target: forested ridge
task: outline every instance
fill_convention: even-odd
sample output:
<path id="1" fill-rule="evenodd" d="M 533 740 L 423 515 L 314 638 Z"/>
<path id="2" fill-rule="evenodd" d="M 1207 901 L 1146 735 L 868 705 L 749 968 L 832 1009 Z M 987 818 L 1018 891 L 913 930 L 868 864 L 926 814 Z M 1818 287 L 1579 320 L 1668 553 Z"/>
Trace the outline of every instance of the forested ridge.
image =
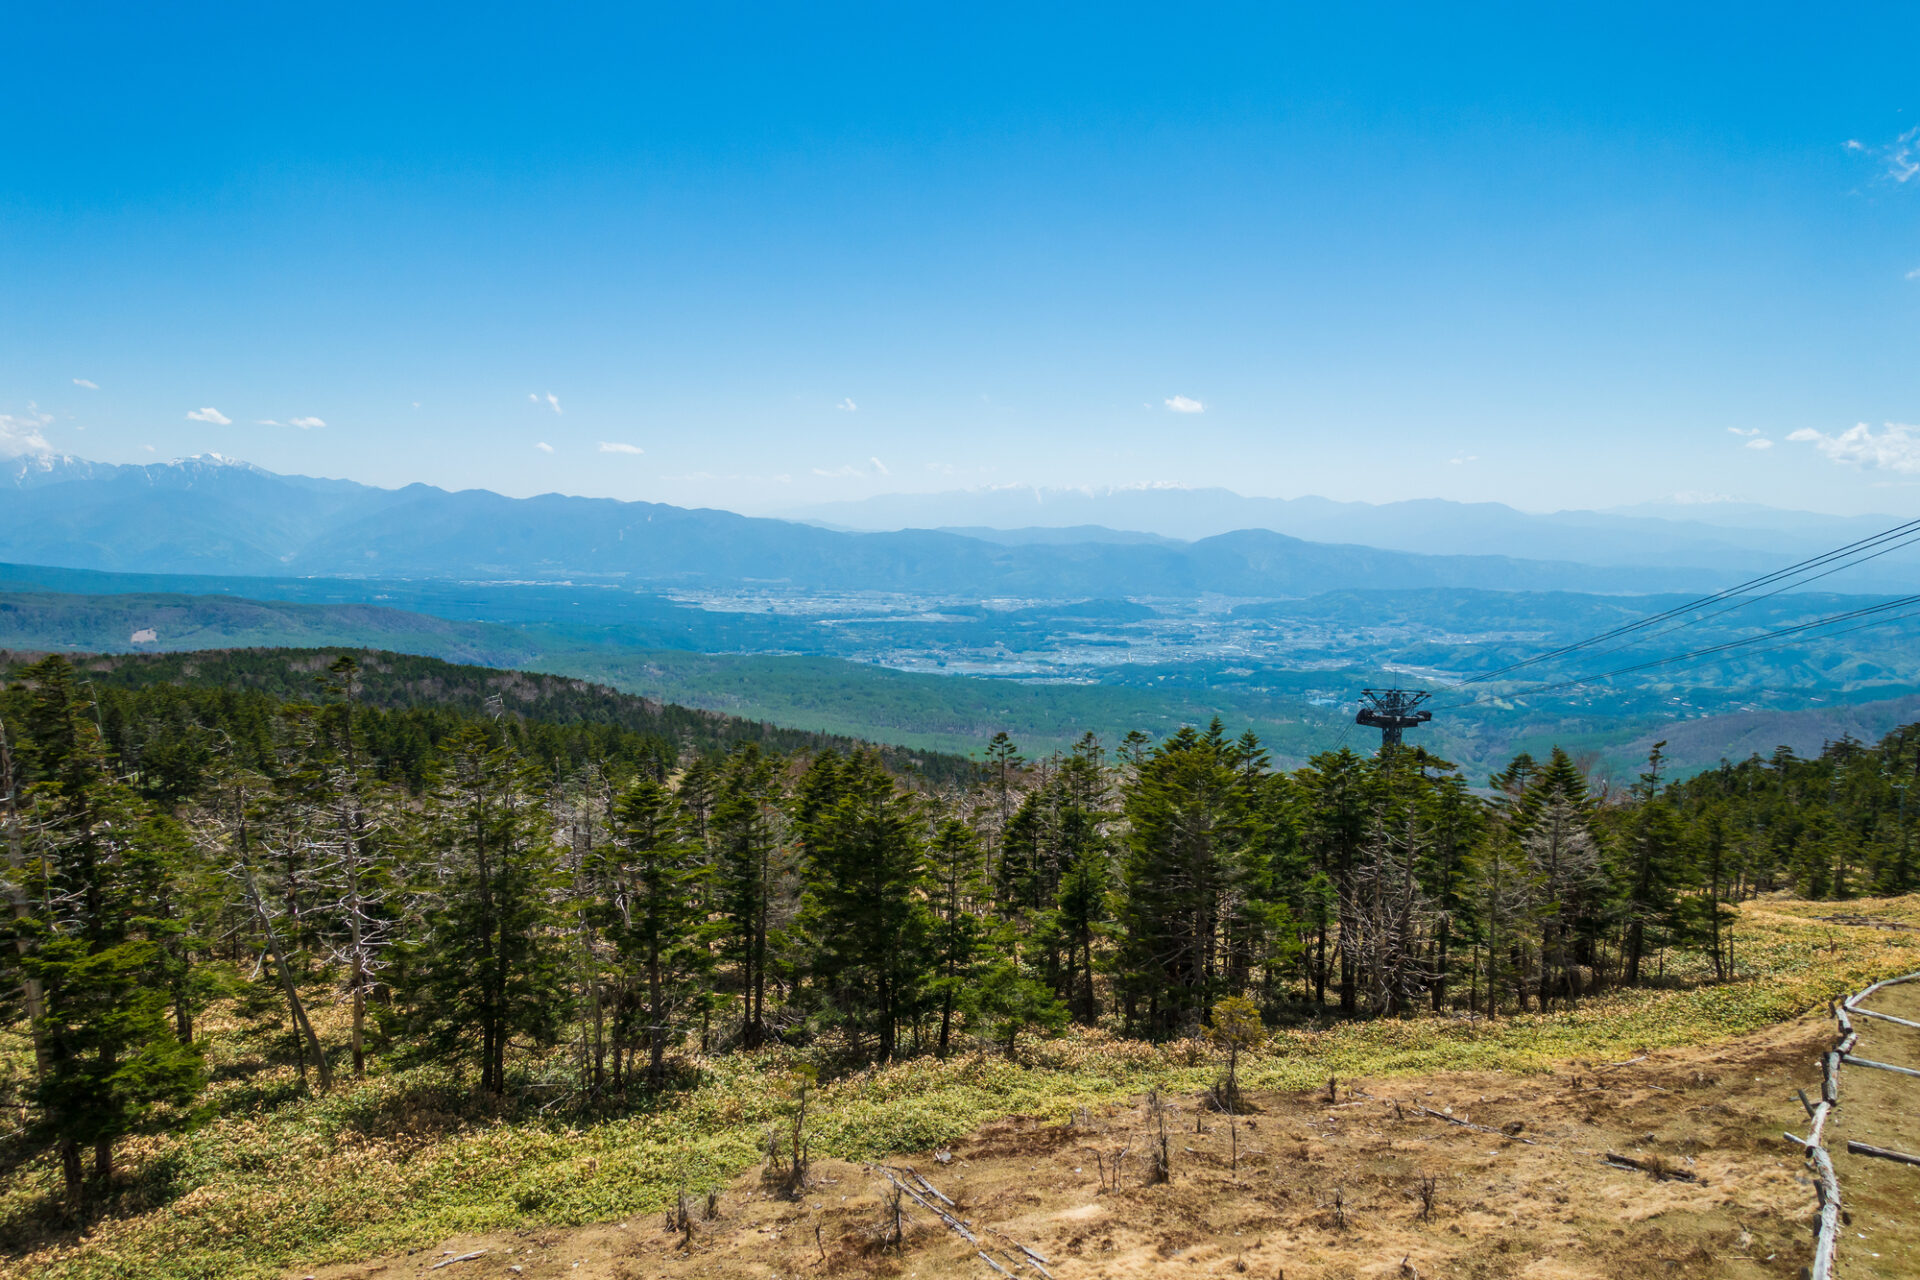
<path id="1" fill-rule="evenodd" d="M 1920 877 L 1908 791 L 1920 777 L 1920 725 L 1801 760 L 1784 751 L 1669 783 L 1657 748 L 1631 788 L 1595 786 L 1563 751 L 1475 780 L 1416 746 L 1369 758 L 1338 750 L 1278 772 L 1255 736 L 1192 726 L 1156 743 L 1139 734 L 1031 762 L 1002 734 L 964 775 L 907 767 L 866 746 L 637 731 L 612 716 L 533 721 L 475 685 L 435 706 L 377 691 L 386 675 L 351 655 L 309 655 L 298 681 L 232 668 L 211 688 L 184 665 L 83 670 L 59 655 L 16 668 L 0 702 L 8 913 L 0 956 L 0 1018 L 23 1051 L 0 1062 L 11 1127 L 0 1135 L 0 1168 L 54 1159 L 75 1215 L 112 1186 L 116 1143 L 148 1128 L 193 1125 L 207 1070 L 195 1021 L 217 1000 L 274 1029 L 309 1087 L 424 1061 L 452 1066 L 496 1098 L 532 1088 L 526 1064 L 565 1052 L 565 1077 L 541 1076 L 539 1105 L 586 1113 L 644 1104 L 677 1086 L 692 1053 L 806 1044 L 829 1066 L 1014 1046 L 1072 1021 L 1158 1041 L 1232 1025 L 1440 1013 L 1487 1018 L 1572 1004 L 1601 988 L 1665 982 L 1668 950 L 1689 947 L 1726 978 L 1741 965 L 1730 902 L 1779 889 L 1819 897 L 1906 893 Z M 339 1038 L 317 1035 L 308 1005 L 331 998 L 348 1010 Z"/>
<path id="2" fill-rule="evenodd" d="M 476 716 L 500 721 L 519 749 L 550 767 L 648 752 L 712 754 L 751 740 L 780 755 L 873 745 L 844 735 L 816 732 L 655 700 L 570 676 L 452 662 L 432 657 L 356 647 L 313 649 L 274 647 L 145 654 L 99 654 L 72 657 L 111 726 L 137 719 L 144 725 L 138 749 L 148 755 L 179 750 L 210 727 L 270 717 L 281 700 L 309 701 L 318 696 L 327 668 L 344 654 L 356 663 L 355 699 L 363 730 L 375 739 L 372 763 L 383 778 L 402 774 L 417 789 L 427 752 L 459 721 Z M 968 776 L 972 767 L 964 757 L 878 745 L 889 768 L 945 782 Z M 24 668 L 43 655 L 0 652 L 0 672 Z M 120 691 L 148 691 L 139 711 Z M 225 694 L 234 698 L 204 710 L 194 710 Z"/>

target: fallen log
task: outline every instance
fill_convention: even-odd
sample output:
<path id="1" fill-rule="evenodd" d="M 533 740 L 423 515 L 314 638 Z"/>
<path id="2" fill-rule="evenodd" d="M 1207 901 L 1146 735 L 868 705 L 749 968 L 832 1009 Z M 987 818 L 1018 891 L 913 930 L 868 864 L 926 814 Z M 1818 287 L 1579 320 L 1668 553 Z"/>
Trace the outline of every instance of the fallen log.
<path id="1" fill-rule="evenodd" d="M 428 1269 L 440 1269 L 458 1263 L 478 1259 L 489 1251 L 482 1249 L 446 1259 L 433 1265 Z"/>
<path id="2" fill-rule="evenodd" d="M 1593 1069 L 1597 1071 L 1617 1068 L 1636 1064 L 1647 1060 L 1648 1055 L 1642 1054 L 1624 1061 L 1615 1063 L 1601 1064 Z"/>
<path id="3" fill-rule="evenodd" d="M 923 1189 L 950 1207 L 954 1207 L 954 1202 L 938 1190 L 923 1176 L 909 1166 L 907 1172 Z"/>
<path id="4" fill-rule="evenodd" d="M 1920 1023 L 1895 1016 L 1864 1009 L 1856 1008 L 1851 1011 L 1858 1016 L 1887 1022 L 1912 1029 L 1920 1029 Z"/>
<path id="5" fill-rule="evenodd" d="M 1695 1173 L 1656 1161 L 1643 1161 L 1617 1153 L 1607 1152 L 1602 1162 L 1618 1167 L 1631 1169 L 1646 1173 L 1658 1180 L 1677 1180 L 1700 1184 L 1701 1180 Z"/>
<path id="6" fill-rule="evenodd" d="M 1447 1115 L 1422 1106 L 1417 1106 L 1413 1109 L 1418 1113 L 1459 1126 L 1507 1140 L 1535 1146 L 1541 1145 L 1533 1140 Z"/>
<path id="7" fill-rule="evenodd" d="M 871 1165 L 867 1167 L 879 1173 L 904 1194 L 912 1199 L 923 1208 L 936 1215 L 952 1230 L 977 1248 L 981 1246 L 981 1241 L 963 1222 L 943 1210 L 896 1177 L 886 1166 Z"/>
<path id="8" fill-rule="evenodd" d="M 1850 1139 L 1847 1144 L 1847 1150 L 1851 1153 L 1879 1158 L 1920 1167 L 1920 1156 L 1913 1155 L 1876 1146 Z"/>

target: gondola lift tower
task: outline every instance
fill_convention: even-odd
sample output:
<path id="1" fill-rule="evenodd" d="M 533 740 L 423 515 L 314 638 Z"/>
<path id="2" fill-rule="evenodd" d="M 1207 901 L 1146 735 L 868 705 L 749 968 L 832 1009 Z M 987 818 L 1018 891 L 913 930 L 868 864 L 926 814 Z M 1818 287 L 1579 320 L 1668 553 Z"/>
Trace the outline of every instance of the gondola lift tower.
<path id="1" fill-rule="evenodd" d="M 1361 692 L 1362 706 L 1356 717 L 1356 724 L 1379 729 L 1382 735 L 1382 751 L 1401 745 L 1403 731 L 1431 721 L 1432 712 L 1417 708 L 1431 697 L 1427 691 L 1392 689 L 1383 690 L 1365 689 Z"/>

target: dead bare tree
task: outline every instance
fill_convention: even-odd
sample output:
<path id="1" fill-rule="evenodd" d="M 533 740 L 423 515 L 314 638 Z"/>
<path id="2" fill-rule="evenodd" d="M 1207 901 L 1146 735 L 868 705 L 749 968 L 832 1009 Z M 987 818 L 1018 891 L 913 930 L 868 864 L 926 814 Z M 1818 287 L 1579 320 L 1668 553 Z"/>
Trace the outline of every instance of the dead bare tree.
<path id="1" fill-rule="evenodd" d="M 1167 1130 L 1167 1118 L 1170 1107 L 1158 1090 L 1148 1090 L 1146 1106 L 1150 1130 L 1148 1145 L 1148 1183 L 1155 1184 L 1167 1182 L 1171 1177 L 1170 1142 Z"/>
<path id="2" fill-rule="evenodd" d="M 1415 871 L 1421 850 L 1418 836 L 1410 820 L 1405 830 L 1397 834 L 1377 828 L 1363 850 L 1344 893 L 1343 917 L 1348 923 L 1341 931 L 1340 946 L 1365 989 L 1368 1010 L 1374 1013 L 1397 1014 L 1422 1003 L 1432 976 L 1423 951 L 1430 905 L 1420 887 Z"/>
<path id="3" fill-rule="evenodd" d="M 1579 810 L 1565 798 L 1557 795 L 1543 807 L 1521 843 L 1531 874 L 1530 879 L 1540 944 L 1536 994 L 1542 1011 L 1555 996 L 1564 997 L 1570 1005 L 1581 992 L 1582 983 L 1577 977 L 1568 942 L 1576 906 L 1588 886 L 1601 875 L 1599 850 Z"/>
<path id="4" fill-rule="evenodd" d="M 263 892 L 256 864 L 258 856 L 248 803 L 249 789 L 247 780 L 236 774 L 228 778 L 225 812 L 212 813 L 200 836 L 221 846 L 231 860 L 227 872 L 241 887 L 247 908 L 261 931 L 263 964 L 270 963 L 279 978 L 301 1051 L 299 1063 L 302 1080 L 306 1080 L 308 1061 L 312 1062 L 323 1092 L 332 1087 L 332 1070 L 301 1000 L 295 975 L 276 924 L 282 912 Z"/>
<path id="5" fill-rule="evenodd" d="M 368 812 L 360 783 L 348 769 L 336 785 L 332 817 L 337 838 L 317 848 L 320 880 L 332 893 L 325 912 L 332 917 L 327 950 L 342 972 L 342 997 L 351 1003 L 350 1048 L 355 1078 L 365 1076 L 365 1022 L 368 997 L 376 988 L 393 940 L 394 920 L 389 908 L 389 880 L 377 847 L 379 824 Z"/>
<path id="6" fill-rule="evenodd" d="M 338 890 L 330 910 L 340 928 L 330 950 L 345 972 L 343 996 L 351 1002 L 350 1050 L 355 1078 L 365 1077 L 365 1005 L 392 940 L 392 920 L 386 909 L 385 871 L 377 850 L 379 824 L 368 803 L 368 786 L 359 766 L 355 720 L 359 696 L 358 663 L 351 655 L 342 655 L 328 668 L 333 689 L 342 699 L 338 765 L 327 771 L 325 791 L 331 796 L 332 887 Z"/>
<path id="7" fill-rule="evenodd" d="M 624 999 L 624 975 L 608 961 L 611 949 L 597 914 L 607 902 L 624 915 L 626 904 L 604 855 L 610 840 L 613 783 L 602 763 L 594 762 L 577 771 L 554 795 L 554 819 L 567 853 L 565 867 L 568 876 L 567 909 L 574 938 L 573 955 L 584 1017 L 580 1023 L 577 1053 L 581 1089 L 590 1098 L 598 1098 L 607 1086 L 608 1009 L 616 1014 L 612 1046 L 616 1062 L 616 1078 L 622 1063 L 617 1015 Z"/>

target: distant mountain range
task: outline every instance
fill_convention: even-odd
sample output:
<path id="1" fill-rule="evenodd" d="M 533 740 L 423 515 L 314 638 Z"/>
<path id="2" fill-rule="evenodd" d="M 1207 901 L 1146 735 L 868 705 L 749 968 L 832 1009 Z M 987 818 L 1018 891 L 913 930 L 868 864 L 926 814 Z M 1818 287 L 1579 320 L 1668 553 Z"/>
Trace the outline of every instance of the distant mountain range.
<path id="1" fill-rule="evenodd" d="M 1748 577 L 1873 534 L 1903 522 L 1895 516 L 1841 517 L 1740 503 L 1652 503 L 1610 511 L 1566 511 L 1535 515 L 1505 505 L 1427 499 L 1376 504 L 1309 497 L 1290 499 L 1247 497 L 1222 488 L 1147 487 L 1076 489 L 1013 486 L 926 494 L 902 494 L 798 508 L 783 514 L 838 529 L 873 531 L 921 528 L 994 529 L 999 540 L 1043 542 L 1070 531 L 1080 540 L 1119 539 L 1118 531 L 1185 540 L 1203 539 L 1231 531 L 1263 529 L 1307 540 L 1442 555 L 1499 555 L 1617 567 L 1690 565 Z M 1920 548 L 1903 550 L 1835 580 L 1837 590 L 1898 590 L 1920 585 Z"/>
<path id="2" fill-rule="evenodd" d="M 110 465 L 53 455 L 13 459 L 0 476 L 0 561 L 126 572 L 249 575 L 616 581 L 638 585 L 888 591 L 978 597 L 1289 597 L 1342 588 L 1466 587 L 1611 593 L 1684 590 L 1723 585 L 1723 575 L 1672 552 L 1659 563 L 1624 567 L 1531 555 L 1419 554 L 1406 549 L 1314 541 L 1258 527 L 1229 530 L 1188 542 L 1086 533 L 1072 540 L 916 529 L 863 534 L 715 510 L 553 495 L 516 499 L 481 490 L 451 492 L 418 483 L 392 491 L 345 481 L 279 475 L 215 454 L 158 464 Z M 1221 503 L 1220 492 L 1180 491 L 1185 504 Z M 1455 504 L 1430 504 L 1437 526 Z"/>

